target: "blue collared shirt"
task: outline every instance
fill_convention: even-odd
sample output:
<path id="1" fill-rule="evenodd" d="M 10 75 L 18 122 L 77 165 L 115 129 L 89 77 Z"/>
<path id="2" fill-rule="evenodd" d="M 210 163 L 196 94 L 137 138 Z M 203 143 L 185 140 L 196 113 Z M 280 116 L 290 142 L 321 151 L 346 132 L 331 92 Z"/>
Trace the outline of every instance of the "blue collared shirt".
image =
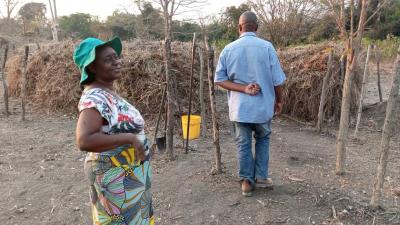
<path id="1" fill-rule="evenodd" d="M 229 80 L 235 83 L 246 85 L 252 83 L 257 83 L 261 88 L 261 92 L 254 96 L 251 96 L 244 93 L 233 91 L 228 91 L 229 116 L 231 121 L 247 123 L 264 123 L 270 121 L 273 117 L 274 113 L 275 95 L 274 86 L 282 85 L 286 79 L 285 75 L 279 62 L 277 54 L 272 44 L 269 42 L 257 37 L 255 33 L 251 32 L 246 32 L 241 35 L 239 39 L 231 43 L 224 48 L 220 55 L 218 64 L 216 70 L 214 81 L 217 83 Z"/>

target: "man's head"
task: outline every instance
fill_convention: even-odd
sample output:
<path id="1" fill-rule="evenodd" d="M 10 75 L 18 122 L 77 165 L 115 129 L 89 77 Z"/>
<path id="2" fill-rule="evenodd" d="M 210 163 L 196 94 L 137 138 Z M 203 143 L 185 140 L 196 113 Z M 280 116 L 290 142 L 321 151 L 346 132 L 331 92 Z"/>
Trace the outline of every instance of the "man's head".
<path id="1" fill-rule="evenodd" d="M 239 33 L 241 34 L 245 32 L 256 32 L 258 28 L 258 26 L 257 17 L 255 13 L 250 11 L 247 11 L 242 14 L 241 15 L 239 19 Z"/>

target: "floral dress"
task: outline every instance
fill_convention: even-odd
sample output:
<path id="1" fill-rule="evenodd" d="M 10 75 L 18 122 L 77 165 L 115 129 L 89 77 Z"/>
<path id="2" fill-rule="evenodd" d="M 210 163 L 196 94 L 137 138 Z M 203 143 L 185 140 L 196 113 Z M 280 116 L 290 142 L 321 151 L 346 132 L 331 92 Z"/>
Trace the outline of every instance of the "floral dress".
<path id="1" fill-rule="evenodd" d="M 100 88 L 93 88 L 83 92 L 78 107 L 80 112 L 86 109 L 91 108 L 96 109 L 103 118 L 105 122 L 102 127 L 102 132 L 109 135 L 121 133 L 134 133 L 144 146 L 146 158 L 143 162 L 135 159 L 135 149 L 129 145 L 125 145 L 100 153 L 89 152 L 86 157 L 85 162 L 85 172 L 90 184 L 90 193 L 93 221 L 93 225 L 111 225 L 154 224 L 152 204 L 151 183 L 151 174 L 152 170 L 149 161 L 150 156 L 149 151 L 149 146 L 144 131 L 144 120 L 138 110 L 122 98 Z"/>

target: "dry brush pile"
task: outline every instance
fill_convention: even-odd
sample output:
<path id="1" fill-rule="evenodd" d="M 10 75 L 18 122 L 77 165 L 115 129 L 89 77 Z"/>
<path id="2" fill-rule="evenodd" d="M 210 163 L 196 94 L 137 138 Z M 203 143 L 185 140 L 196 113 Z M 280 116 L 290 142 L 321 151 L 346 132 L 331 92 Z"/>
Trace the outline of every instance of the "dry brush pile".
<path id="1" fill-rule="evenodd" d="M 49 112 L 76 113 L 81 90 L 79 83 L 79 72 L 72 60 L 72 54 L 75 43 L 68 41 L 44 46 L 29 57 L 27 77 L 28 81 L 27 91 L 31 105 L 38 109 L 44 109 Z M 148 118 L 154 118 L 157 114 L 162 98 L 162 92 L 165 82 L 163 59 L 162 42 L 137 40 L 125 44 L 122 55 L 123 67 L 123 75 L 117 84 L 118 92 L 139 108 L 142 113 Z M 288 79 L 285 85 L 285 103 L 284 112 L 301 120 L 312 121 L 317 117 L 322 81 L 326 73 L 328 53 L 326 49 L 328 45 L 322 44 L 287 50 L 279 53 L 281 61 Z M 191 43 L 173 42 L 172 47 L 172 71 L 176 74 L 177 94 L 183 112 L 187 111 L 190 80 Z M 338 50 L 336 48 L 334 71 L 330 81 L 328 92 L 327 105 L 325 110 L 327 118 L 338 117 L 340 110 L 342 77 L 340 79 Z M 8 62 L 7 67 L 10 92 L 13 96 L 18 96 L 20 91 L 21 64 L 22 52 L 12 57 Z M 198 62 L 196 61 L 194 87 L 194 98 L 193 102 L 194 112 L 199 112 L 198 85 Z M 204 92 L 209 90 L 206 83 Z"/>
<path id="2" fill-rule="evenodd" d="M 76 113 L 81 90 L 79 83 L 80 75 L 72 59 L 73 50 L 76 43 L 70 41 L 45 46 L 30 55 L 27 70 L 27 76 L 28 80 L 27 95 L 32 106 L 38 109 L 44 109 L 51 112 Z M 165 79 L 162 54 L 162 42 L 148 42 L 138 40 L 123 44 L 122 60 L 123 64 L 122 69 L 123 73 L 122 77 L 117 84 L 118 93 L 130 101 L 147 117 L 151 117 L 157 115 L 162 98 L 162 92 L 165 83 Z M 187 109 L 188 104 L 190 71 L 191 43 L 172 43 L 172 71 L 176 74 L 177 86 L 177 94 L 181 99 L 179 102 L 183 111 Z M 11 95 L 15 96 L 19 96 L 20 90 L 21 64 L 22 52 L 16 54 L 8 61 L 7 68 Z M 195 70 L 194 94 L 194 98 L 193 102 L 194 112 L 198 111 L 198 72 Z"/>
<path id="3" fill-rule="evenodd" d="M 342 90 L 344 75 L 341 75 L 340 65 L 339 61 L 341 56 L 342 50 L 336 43 L 325 43 L 321 44 L 293 48 L 279 52 L 279 57 L 283 68 L 287 77 L 284 90 L 284 113 L 304 121 L 317 121 L 323 79 L 326 75 L 328 58 L 329 54 L 329 49 L 333 49 L 333 69 L 329 81 L 326 103 L 324 110 L 325 114 L 325 118 L 332 120 L 336 120 L 340 117 Z M 352 96 L 351 100 L 352 112 L 356 109 L 359 92 L 359 87 L 361 82 L 357 71 L 353 80 Z"/>

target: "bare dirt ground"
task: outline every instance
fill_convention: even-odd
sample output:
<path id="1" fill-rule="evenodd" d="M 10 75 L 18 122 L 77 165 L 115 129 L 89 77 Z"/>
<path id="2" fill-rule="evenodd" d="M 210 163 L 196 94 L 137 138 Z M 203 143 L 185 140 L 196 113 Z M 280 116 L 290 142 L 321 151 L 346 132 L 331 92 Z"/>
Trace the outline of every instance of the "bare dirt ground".
<path id="1" fill-rule="evenodd" d="M 176 148 L 176 160 L 171 162 L 164 159 L 164 155 L 156 155 L 154 159 L 153 198 L 157 224 L 288 224 L 292 225 L 311 224 L 400 224 L 400 213 L 397 199 L 391 193 L 391 188 L 400 185 L 399 163 L 400 155 L 399 134 L 393 139 L 387 173 L 387 180 L 383 192 L 383 209 L 375 211 L 367 207 L 370 197 L 379 154 L 380 133 L 376 125 L 371 125 L 369 117 L 364 118 L 358 138 L 350 140 L 347 150 L 347 174 L 339 177 L 334 174 L 335 150 L 335 136 L 336 130 L 332 129 L 319 134 L 310 127 L 303 126 L 287 119 L 279 118 L 273 121 L 273 133 L 271 137 L 270 162 L 271 177 L 275 180 L 274 190 L 257 190 L 253 196 L 248 198 L 241 196 L 240 188 L 236 174 L 236 149 L 227 116 L 225 97 L 221 92 L 218 96 L 218 109 L 221 114 L 221 142 L 224 173 L 217 175 L 209 175 L 214 159 L 214 155 L 211 135 L 191 143 L 194 150 L 185 155 L 182 148 Z M 83 172 L 83 162 L 85 154 L 76 150 L 74 132 L 76 119 L 70 116 L 41 114 L 28 110 L 28 121 L 21 122 L 18 102 L 14 99 L 11 104 L 12 115 L 8 118 L 0 114 L 0 224 L 13 225 L 32 225 L 91 224 L 90 217 L 88 190 Z M 374 78 L 370 78 L 369 98 L 377 99 L 373 88 Z M 390 84 L 390 77 L 386 73 L 383 83 Z M 389 86 L 385 85 L 385 93 L 388 93 Z M 0 110 L 3 110 L 3 102 L 0 102 Z"/>

